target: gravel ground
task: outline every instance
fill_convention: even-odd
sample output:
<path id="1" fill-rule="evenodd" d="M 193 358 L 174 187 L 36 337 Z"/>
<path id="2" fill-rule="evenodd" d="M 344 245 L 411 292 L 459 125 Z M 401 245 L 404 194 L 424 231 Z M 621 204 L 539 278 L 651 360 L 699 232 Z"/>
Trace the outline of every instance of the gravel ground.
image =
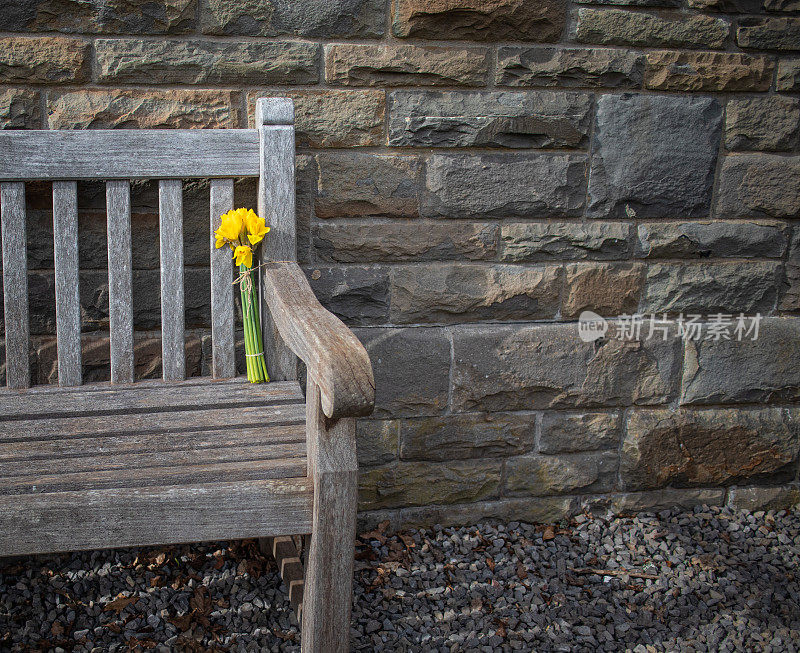
<path id="1" fill-rule="evenodd" d="M 635 651 L 800 651 L 800 511 L 763 513 L 699 507 L 692 512 L 672 511 L 611 519 L 584 514 L 561 526 L 509 524 L 407 531 L 390 536 L 381 528 L 361 535 L 357 553 L 352 645 L 358 651 Z M 260 554 L 254 541 L 179 547 L 117 550 L 20 559 L 0 566 L 0 650 L 111 651 L 145 650 L 214 651 L 299 651 L 298 631 L 274 565 Z"/>

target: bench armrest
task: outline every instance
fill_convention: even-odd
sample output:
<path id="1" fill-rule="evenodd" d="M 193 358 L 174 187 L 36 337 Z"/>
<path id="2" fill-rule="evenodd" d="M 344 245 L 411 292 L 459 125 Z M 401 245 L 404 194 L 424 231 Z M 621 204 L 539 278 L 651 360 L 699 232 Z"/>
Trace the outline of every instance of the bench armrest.
<path id="1" fill-rule="evenodd" d="M 370 415 L 374 407 L 375 389 L 372 367 L 367 352 L 361 343 L 344 323 L 322 306 L 317 299 L 300 267 L 295 262 L 270 262 L 262 266 L 264 284 L 263 298 L 269 308 L 274 323 L 285 344 L 306 364 L 309 377 L 320 389 L 322 411 L 330 419 Z"/>

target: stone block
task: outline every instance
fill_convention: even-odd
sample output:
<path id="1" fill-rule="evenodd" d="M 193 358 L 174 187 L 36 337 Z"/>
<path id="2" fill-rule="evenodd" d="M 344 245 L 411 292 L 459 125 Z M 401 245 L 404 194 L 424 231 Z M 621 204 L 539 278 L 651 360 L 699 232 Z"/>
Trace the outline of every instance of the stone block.
<path id="1" fill-rule="evenodd" d="M 362 470 L 359 476 L 359 510 L 439 504 L 461 503 L 496 497 L 500 488 L 501 460 L 474 461 L 470 460 L 444 463 L 402 462 L 393 465 Z"/>
<path id="2" fill-rule="evenodd" d="M 12 32 L 54 32 L 100 34 L 181 34 L 191 32 L 196 25 L 197 0 L 164 0 L 157 2 L 141 0 L 7 0 L 0 15 L 0 30 Z"/>
<path id="3" fill-rule="evenodd" d="M 688 6 L 693 9 L 700 11 L 707 12 L 741 13 L 760 13 L 765 3 L 764 0 L 688 0 Z"/>
<path id="4" fill-rule="evenodd" d="M 472 218 L 477 216 L 518 217 L 576 217 L 582 215 L 584 200 L 583 184 L 585 179 L 586 157 L 581 154 L 525 154 L 431 155 L 427 161 L 425 191 L 423 198 L 423 215 L 433 217 Z"/>
<path id="5" fill-rule="evenodd" d="M 781 91 L 800 91 L 800 57 L 793 59 L 780 59 L 778 63 L 778 68 L 776 80 L 776 90 Z"/>
<path id="6" fill-rule="evenodd" d="M 729 52 L 652 51 L 646 54 L 645 75 L 645 88 L 666 91 L 695 91 L 718 92 L 742 91 L 749 92 L 767 91 L 771 85 L 775 65 L 773 59 L 763 56 Z"/>
<path id="7" fill-rule="evenodd" d="M 347 152 L 317 154 L 318 182 L 315 211 L 317 217 L 325 218 L 373 216 L 394 217 L 415 217 L 419 215 L 421 176 L 421 163 L 416 155 L 405 156 L 366 154 Z"/>
<path id="8" fill-rule="evenodd" d="M 25 84 L 57 84 L 82 83 L 88 81 L 90 76 L 90 45 L 88 41 L 74 38 L 56 37 L 1 37 L 0 42 L 0 83 Z"/>
<path id="9" fill-rule="evenodd" d="M 373 417 L 423 416 L 440 414 L 447 406 L 451 355 L 449 337 L 442 328 L 417 328 L 355 328 L 356 335 L 366 348 L 372 363 L 376 386 L 376 405 Z"/>
<path id="10" fill-rule="evenodd" d="M 800 185 L 794 182 L 800 177 L 800 156 L 783 156 L 768 154 L 741 154 L 723 158 L 719 179 L 719 186 L 716 205 L 716 215 L 720 217 L 777 218 L 792 218 L 800 216 Z"/>
<path id="11" fill-rule="evenodd" d="M 779 305 L 780 311 L 800 311 L 800 265 L 787 263 L 786 268 L 786 276 L 784 292 Z"/>
<path id="12" fill-rule="evenodd" d="M 399 429 L 399 422 L 395 420 L 372 420 L 358 419 L 356 427 L 356 432 L 358 463 L 360 468 L 386 464 L 396 461 L 398 457 Z"/>
<path id="13" fill-rule="evenodd" d="M 800 142 L 800 99 L 775 96 L 768 97 L 732 99 L 727 103 L 726 112 L 725 145 L 728 150 L 788 151 L 796 148 Z"/>
<path id="14" fill-rule="evenodd" d="M 643 80 L 644 56 L 639 53 L 613 49 L 505 46 L 498 48 L 498 63 L 496 71 L 496 84 L 503 86 L 515 86 L 546 87 L 550 86 L 579 87 L 640 88 Z"/>
<path id="15" fill-rule="evenodd" d="M 393 34 L 399 38 L 448 39 L 490 41 L 521 41 L 554 42 L 559 40 L 566 23 L 566 1 L 560 0 L 393 0 Z"/>
<path id="16" fill-rule="evenodd" d="M 113 90 L 83 90 L 70 92 L 50 93 L 48 97 L 47 127 L 51 129 L 132 128 L 142 129 L 161 128 L 238 128 L 240 124 L 239 96 L 236 92 L 209 90 Z"/>
<path id="17" fill-rule="evenodd" d="M 240 2 L 230 2 L 226 0 L 207 0 L 203 5 L 201 16 L 202 33 L 223 36 L 270 36 L 287 35 L 316 38 L 374 38 L 382 36 L 385 31 L 385 3 L 380 0 L 327 0 L 323 2 L 294 2 L 283 0 L 244 0 Z"/>
<path id="18" fill-rule="evenodd" d="M 531 450 L 534 444 L 535 430 L 535 413 L 483 413 L 476 414 L 436 416 L 401 420 L 400 429 L 400 456 L 402 460 L 413 460 L 446 461 L 462 459 L 494 457 L 521 454 Z"/>
<path id="19" fill-rule="evenodd" d="M 306 268 L 305 271 L 315 295 L 324 306 L 347 324 L 353 326 L 382 324 L 387 321 L 389 313 L 389 275 L 387 270 L 379 267 L 359 266 L 320 266 Z"/>
<path id="20" fill-rule="evenodd" d="M 388 142 L 390 146 L 438 147 L 455 147 L 560 148 L 583 148 L 588 145 L 592 103 L 589 96 L 581 93 L 544 91 L 536 92 L 492 91 L 475 92 L 429 91 L 395 91 L 390 94 L 389 104 L 390 109 Z"/>
<path id="21" fill-rule="evenodd" d="M 96 70 L 98 83 L 163 84 L 228 84 L 239 86 L 246 84 L 315 84 L 319 79 L 319 46 L 313 43 L 301 42 L 209 41 L 194 40 L 189 41 L 133 39 L 96 39 L 95 44 Z"/>
<path id="22" fill-rule="evenodd" d="M 585 310 L 592 311 L 605 317 L 612 317 L 635 313 L 642 292 L 643 278 L 643 265 L 636 263 L 575 263 L 566 265 L 566 274 L 561 309 L 562 319 L 576 318 Z"/>
<path id="23" fill-rule="evenodd" d="M 729 489 L 727 504 L 737 510 L 762 511 L 771 511 L 788 510 L 800 503 L 800 487 L 796 485 L 785 485 L 774 487 L 761 487 L 757 486 L 745 487 L 733 487 Z"/>
<path id="24" fill-rule="evenodd" d="M 630 340 L 610 339 L 587 344 L 579 338 L 576 324 L 537 324 L 539 325 L 475 326 L 453 329 L 454 358 L 452 380 L 452 406 L 457 413 L 478 410 L 524 410 L 554 408 L 656 404 L 668 402 L 675 396 L 680 367 L 679 343 L 674 340 Z"/>
<path id="25" fill-rule="evenodd" d="M 722 108 L 717 100 L 703 97 L 677 97 L 631 94 L 602 96 L 598 102 L 589 181 L 589 199 L 587 214 L 591 217 L 704 217 L 709 212 L 722 120 Z"/>
<path id="26" fill-rule="evenodd" d="M 779 262 L 755 261 L 716 261 L 712 262 L 691 264 L 681 263 L 653 263 L 648 266 L 640 311 L 646 314 L 655 313 L 696 313 L 707 315 L 718 313 L 767 313 L 774 307 L 781 279 L 781 267 Z"/>
<path id="27" fill-rule="evenodd" d="M 446 260 L 481 260 L 494 259 L 497 252 L 498 225 L 490 223 L 441 222 L 398 221 L 381 223 L 324 223 L 315 225 L 314 236 L 314 247 L 318 258 L 327 261 L 349 263 L 425 261 Z"/>
<path id="28" fill-rule="evenodd" d="M 482 320 L 522 320 L 554 318 L 558 309 L 562 277 L 560 268 L 556 266 L 528 267 L 509 265 L 453 264 L 433 264 L 396 267 L 392 270 L 391 285 L 391 321 L 396 324 L 411 323 L 459 323 Z"/>
<path id="29" fill-rule="evenodd" d="M 681 0 L 575 0 L 579 4 L 585 4 L 607 6 L 649 7 L 653 7 L 676 8 L 681 6 Z"/>
<path id="30" fill-rule="evenodd" d="M 796 461 L 800 445 L 800 412 L 796 409 L 778 408 L 701 410 L 679 409 L 633 410 L 629 416 L 621 451 L 620 476 L 627 489 L 648 489 L 671 485 L 695 486 L 727 484 L 742 479 L 755 479 L 772 475 L 794 477 L 795 470 L 788 468 Z"/>
<path id="31" fill-rule="evenodd" d="M 769 220 L 749 220 L 740 221 L 645 222 L 638 225 L 637 255 L 647 258 L 720 258 L 725 257 L 748 258 L 780 258 L 786 250 L 788 237 L 786 223 Z"/>
<path id="32" fill-rule="evenodd" d="M 255 102 L 257 98 L 275 96 L 293 98 L 295 110 L 296 146 L 301 147 L 326 148 L 341 147 L 378 146 L 383 144 L 385 104 L 385 95 L 382 91 L 368 90 L 309 90 L 305 91 L 288 91 L 252 92 L 248 94 L 248 110 L 250 126 L 254 125 Z"/>
<path id="33" fill-rule="evenodd" d="M 511 262 L 534 261 L 553 261 L 595 259 L 613 259 L 626 258 L 631 251 L 630 236 L 630 224 L 614 222 L 601 222 L 583 223 L 561 222 L 527 223 L 504 223 L 501 227 L 501 260 Z"/>
<path id="34" fill-rule="evenodd" d="M 543 454 L 559 454 L 611 449 L 616 449 L 620 441 L 620 428 L 621 420 L 618 412 L 582 412 L 578 413 L 544 412 L 542 419 L 538 447 L 538 451 Z"/>
<path id="35" fill-rule="evenodd" d="M 678 507 L 684 510 L 690 510 L 696 506 L 722 506 L 725 500 L 725 489 L 699 488 L 665 488 L 661 489 L 638 492 L 627 492 L 596 496 L 583 497 L 579 510 L 596 512 L 607 511 L 613 514 L 627 514 L 645 512 L 656 512 Z"/>
<path id="36" fill-rule="evenodd" d="M 582 7 L 577 10 L 576 38 L 579 42 L 603 45 L 621 45 L 639 47 L 666 47 L 715 49 L 722 48 L 730 30 L 730 24 L 724 19 L 703 15 L 699 15 L 635 12 L 619 9 L 599 9 Z"/>
<path id="37" fill-rule="evenodd" d="M 800 51 L 800 18 L 786 17 L 749 17 L 738 20 L 736 34 L 736 41 L 739 47 L 749 49 L 787 51 Z"/>
<path id="38" fill-rule="evenodd" d="M 388 45 L 334 44 L 325 46 L 325 77 L 327 82 L 334 85 L 357 86 L 456 86 L 481 86 L 486 83 L 489 69 L 489 54 L 486 48 L 441 47 L 408 45 Z"/>
<path id="39" fill-rule="evenodd" d="M 797 400 L 800 396 L 800 367 L 797 363 L 800 355 L 800 318 L 763 318 L 760 323 L 757 340 L 752 340 L 753 334 L 743 336 L 741 340 L 686 340 L 685 345 L 684 366 L 680 398 L 681 404 L 754 403 Z"/>
<path id="40" fill-rule="evenodd" d="M 505 489 L 510 496 L 530 495 L 537 496 L 583 492 L 604 492 L 614 489 L 618 456 L 616 452 L 591 452 L 553 456 L 535 455 L 512 457 L 506 463 Z"/>
<path id="41" fill-rule="evenodd" d="M 12 88 L 0 89 L 0 129 L 38 129 L 42 127 L 42 119 L 39 102 L 39 94 L 28 89 Z"/>

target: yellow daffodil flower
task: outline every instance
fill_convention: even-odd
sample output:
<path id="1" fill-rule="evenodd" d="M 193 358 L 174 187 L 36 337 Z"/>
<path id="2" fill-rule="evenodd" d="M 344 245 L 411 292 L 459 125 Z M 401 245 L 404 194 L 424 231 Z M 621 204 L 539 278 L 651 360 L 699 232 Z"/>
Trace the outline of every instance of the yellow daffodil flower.
<path id="1" fill-rule="evenodd" d="M 234 254 L 235 264 L 238 266 L 244 264 L 247 268 L 252 267 L 253 257 L 253 250 L 248 246 L 240 245 L 235 248 Z"/>
<path id="2" fill-rule="evenodd" d="M 254 212 L 250 211 L 245 218 L 245 222 L 248 233 L 248 239 L 252 245 L 258 244 L 271 229 L 265 225 L 265 219 L 258 217 Z"/>
<path id="3" fill-rule="evenodd" d="M 228 212 L 222 215 L 220 227 L 215 231 L 216 243 L 217 248 L 222 247 L 226 242 L 231 245 L 239 240 L 240 234 L 245 230 L 244 221 L 245 209 L 237 209 Z"/>

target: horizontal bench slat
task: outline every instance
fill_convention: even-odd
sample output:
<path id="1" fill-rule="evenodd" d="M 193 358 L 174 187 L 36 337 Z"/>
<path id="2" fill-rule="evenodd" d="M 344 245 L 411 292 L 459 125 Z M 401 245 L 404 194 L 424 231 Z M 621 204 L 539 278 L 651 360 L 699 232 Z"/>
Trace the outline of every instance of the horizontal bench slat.
<path id="1" fill-rule="evenodd" d="M 22 392 L 5 390 L 0 390 L 0 440 L 5 429 L 3 421 L 25 419 L 39 419 L 91 413 L 100 414 L 120 414 L 151 411 L 190 410 L 203 410 L 217 407 L 260 406 L 304 401 L 298 382 L 276 382 L 265 384 L 251 384 L 241 379 L 216 381 L 206 380 L 189 380 L 182 382 L 141 382 L 123 386 L 101 383 L 72 388 L 37 387 Z"/>
<path id="2" fill-rule="evenodd" d="M 47 460 L 75 456 L 85 456 L 89 452 L 96 456 L 113 455 L 155 451 L 168 452 L 182 450 L 198 450 L 214 448 L 305 442 L 305 427 L 303 423 L 273 426 L 261 424 L 254 427 L 216 429 L 199 431 L 113 435 L 82 438 L 56 438 L 3 442 L 0 448 L 0 462 L 15 461 Z"/>
<path id="3" fill-rule="evenodd" d="M 60 473 L 4 478 L 0 487 L 0 494 L 9 495 L 115 488 L 129 488 L 153 485 L 184 485 L 199 487 L 209 483 L 277 478 L 298 478 L 307 475 L 306 458 L 291 458 L 270 460 L 226 462 L 176 467 L 156 467 L 122 470 L 118 469 L 92 472 Z"/>
<path id="4" fill-rule="evenodd" d="M 258 406 L 246 406 L 233 409 L 227 407 L 214 409 L 161 412 L 149 411 L 124 415 L 113 414 L 99 415 L 88 415 L 22 420 L 0 423 L 0 443 L 26 440 L 33 441 L 40 439 L 86 437 L 105 435 L 168 432 L 178 433 L 182 432 L 224 428 L 234 429 L 240 426 L 262 426 L 282 424 L 286 425 L 303 423 L 305 409 L 303 404 L 296 403 L 268 407 Z"/>
<path id="5" fill-rule="evenodd" d="M 0 180 L 83 180 L 189 178 L 259 176 L 259 138 L 257 130 L 248 129 L 142 130 L 60 130 L 0 131 Z"/>
<path id="6" fill-rule="evenodd" d="M 292 478 L 218 483 L 204 486 L 145 487 L 0 497 L 0 550 L 6 555 L 31 554 L 115 547 L 138 546 L 309 533 L 311 529 L 312 489 L 305 479 Z"/>

